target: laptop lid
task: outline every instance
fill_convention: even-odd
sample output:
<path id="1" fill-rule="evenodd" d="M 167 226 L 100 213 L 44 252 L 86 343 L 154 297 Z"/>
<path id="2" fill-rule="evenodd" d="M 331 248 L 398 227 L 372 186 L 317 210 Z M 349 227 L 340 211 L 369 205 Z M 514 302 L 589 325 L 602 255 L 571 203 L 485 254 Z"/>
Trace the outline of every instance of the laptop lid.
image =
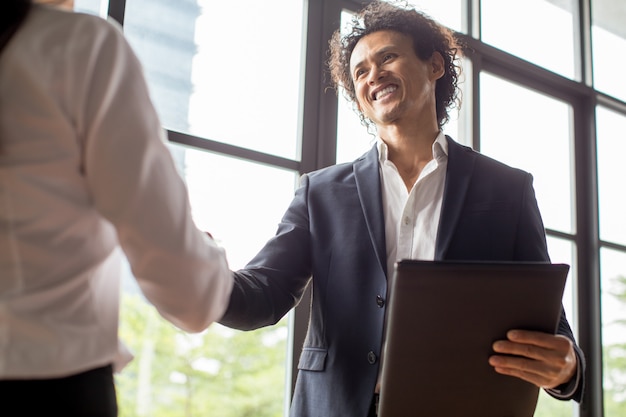
<path id="1" fill-rule="evenodd" d="M 562 308 L 562 298 L 569 267 L 565 264 L 490 262 L 449 262 L 404 260 L 397 263 L 390 289 L 388 309 L 386 315 L 386 332 L 378 416 L 386 417 L 532 417 L 536 406 L 539 389 L 534 385 L 517 378 L 496 373 L 488 362 L 488 357 L 493 354 L 492 345 L 494 341 L 506 338 L 506 332 L 511 329 L 524 329 L 555 333 Z"/>

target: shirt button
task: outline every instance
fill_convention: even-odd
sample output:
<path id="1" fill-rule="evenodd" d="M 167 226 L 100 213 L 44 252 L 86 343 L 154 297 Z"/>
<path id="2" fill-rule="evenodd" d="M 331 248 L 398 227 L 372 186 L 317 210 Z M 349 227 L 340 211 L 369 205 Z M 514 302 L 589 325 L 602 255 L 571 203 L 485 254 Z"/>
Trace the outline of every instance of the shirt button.
<path id="1" fill-rule="evenodd" d="M 372 365 L 376 363 L 377 359 L 377 358 L 376 354 L 372 351 L 369 351 L 368 353 L 367 360 L 368 358 L 368 363 Z"/>
<path id="2" fill-rule="evenodd" d="M 385 302 L 385 301 L 381 295 L 377 295 L 376 298 L 376 303 L 381 309 L 384 306 Z"/>
<path id="3" fill-rule="evenodd" d="M 408 226 L 411 222 L 411 220 L 408 216 L 404 218 L 404 224 Z"/>

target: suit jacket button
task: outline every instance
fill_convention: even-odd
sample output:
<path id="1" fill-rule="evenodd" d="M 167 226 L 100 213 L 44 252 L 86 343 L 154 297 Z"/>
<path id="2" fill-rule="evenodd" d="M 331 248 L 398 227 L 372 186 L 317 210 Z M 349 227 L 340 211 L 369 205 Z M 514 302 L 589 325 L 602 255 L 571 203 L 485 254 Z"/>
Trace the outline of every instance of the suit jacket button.
<path id="1" fill-rule="evenodd" d="M 376 298 L 376 302 L 378 306 L 378 307 L 382 308 L 384 306 L 385 302 L 385 301 L 381 295 L 377 295 Z"/>
<path id="2" fill-rule="evenodd" d="M 368 363 L 373 365 L 374 364 L 375 364 L 377 360 L 377 356 L 376 355 L 373 351 L 369 351 L 368 354 Z"/>

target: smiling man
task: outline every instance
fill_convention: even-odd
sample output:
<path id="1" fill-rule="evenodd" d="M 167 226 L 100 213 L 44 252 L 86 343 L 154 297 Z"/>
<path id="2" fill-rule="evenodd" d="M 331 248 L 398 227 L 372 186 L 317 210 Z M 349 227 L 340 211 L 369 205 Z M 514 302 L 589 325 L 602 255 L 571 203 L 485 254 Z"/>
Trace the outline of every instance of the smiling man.
<path id="1" fill-rule="evenodd" d="M 237 329 L 252 329 L 275 323 L 298 303 L 307 285 L 312 285 L 311 318 L 301 357 L 291 409 L 292 417 L 375 416 L 377 396 L 382 388 L 378 383 L 383 346 L 383 328 L 389 282 L 395 261 L 402 259 L 484 261 L 549 261 L 545 233 L 529 173 L 505 165 L 460 145 L 441 131 L 449 117 L 448 109 L 458 104 L 459 46 L 449 30 L 412 8 L 374 1 L 355 16 L 349 33 L 336 32 L 331 40 L 329 65 L 335 86 L 344 88 L 364 124 L 375 129 L 378 142 L 369 152 L 351 163 L 341 164 L 304 175 L 295 197 L 280 223 L 277 233 L 245 268 L 235 273 L 235 286 L 227 312 L 220 322 Z M 524 331 L 509 331 L 508 339 L 494 343 L 495 354 L 489 360 L 496 372 L 521 378 L 547 390 L 554 398 L 581 400 L 584 360 L 563 312 L 556 335 Z"/>

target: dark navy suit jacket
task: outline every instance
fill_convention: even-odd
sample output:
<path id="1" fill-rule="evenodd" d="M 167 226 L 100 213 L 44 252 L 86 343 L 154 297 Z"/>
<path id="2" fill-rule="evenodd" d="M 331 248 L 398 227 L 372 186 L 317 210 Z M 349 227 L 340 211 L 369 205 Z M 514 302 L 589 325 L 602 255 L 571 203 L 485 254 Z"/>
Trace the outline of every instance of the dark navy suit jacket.
<path id="1" fill-rule="evenodd" d="M 312 301 L 309 327 L 298 366 L 299 370 L 291 408 L 292 417 L 367 417 L 378 374 L 388 282 L 384 220 L 377 148 L 375 147 L 353 163 L 340 164 L 304 175 L 293 200 L 279 225 L 277 233 L 245 268 L 234 273 L 236 282 L 227 312 L 220 322 L 230 327 L 247 330 L 274 324 L 298 303 L 307 285 L 312 282 Z M 435 255 L 435 260 L 549 261 L 544 228 L 535 197 L 531 174 L 507 166 L 456 143 L 448 137 L 449 148 L 447 173 Z M 574 340 L 567 318 L 562 315 L 558 331 Z M 568 398 L 580 399 L 583 384 L 579 384 L 578 390 Z"/>

